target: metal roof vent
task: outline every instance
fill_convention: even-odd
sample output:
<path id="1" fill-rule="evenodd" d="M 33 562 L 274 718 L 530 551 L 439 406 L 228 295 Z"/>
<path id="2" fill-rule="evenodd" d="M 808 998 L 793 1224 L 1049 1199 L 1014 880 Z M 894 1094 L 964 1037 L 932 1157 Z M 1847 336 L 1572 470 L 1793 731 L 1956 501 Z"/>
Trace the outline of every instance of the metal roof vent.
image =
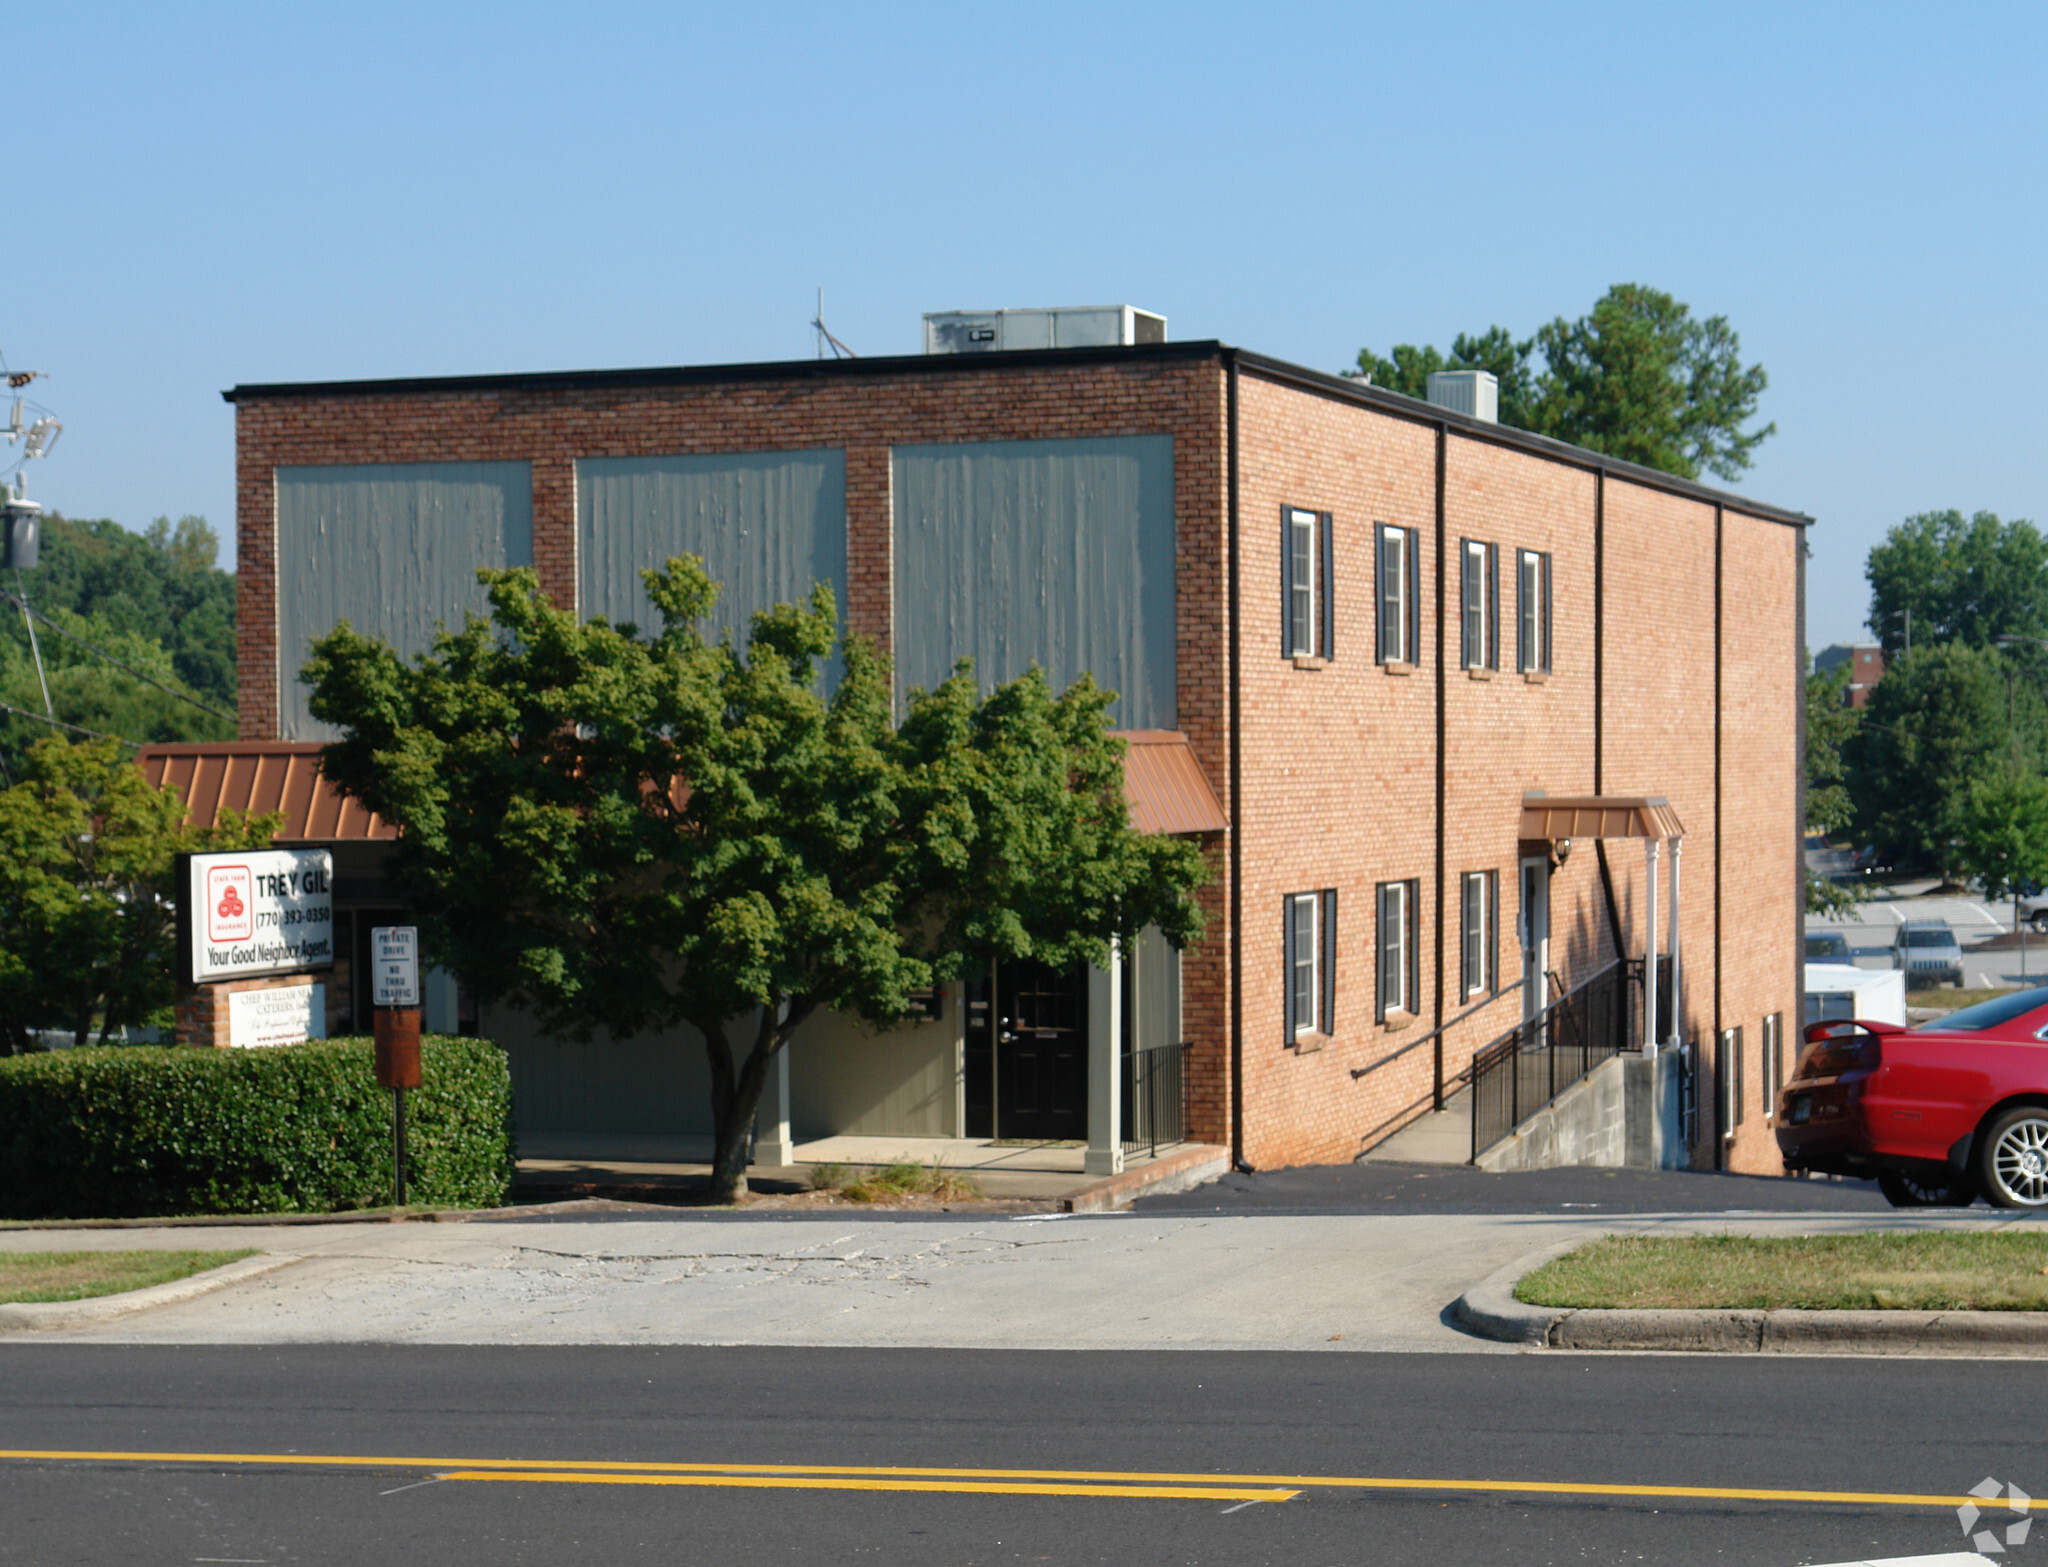
<path id="1" fill-rule="evenodd" d="M 1166 342 L 1166 318 L 1128 306 L 1110 306 L 926 313 L 923 318 L 923 350 L 927 355 L 1106 346 L 1127 346 Z"/>
<path id="2" fill-rule="evenodd" d="M 1498 380 L 1493 373 L 1481 370 L 1451 370 L 1430 373 L 1427 384 L 1427 401 L 1485 422 L 1498 422 Z"/>

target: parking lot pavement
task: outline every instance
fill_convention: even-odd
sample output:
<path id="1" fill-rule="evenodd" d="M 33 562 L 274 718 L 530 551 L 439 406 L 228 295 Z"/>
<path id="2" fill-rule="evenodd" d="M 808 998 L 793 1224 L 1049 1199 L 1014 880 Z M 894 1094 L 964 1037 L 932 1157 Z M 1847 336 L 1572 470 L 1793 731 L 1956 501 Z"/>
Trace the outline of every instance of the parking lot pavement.
<path id="1" fill-rule="evenodd" d="M 1979 950 L 1982 943 L 2012 930 L 2011 911 L 1978 898 L 1932 896 L 1927 883 L 1908 883 L 1897 889 L 1874 889 L 1876 896 L 1838 916 L 1808 915 L 1804 925 L 1808 933 L 1839 933 L 1846 938 L 1855 967 L 1883 970 L 1891 967 L 1892 944 L 1899 925 L 1909 920 L 1942 920 L 1955 932 L 1964 950 L 1964 982 L 1968 988 L 1990 988 L 2048 982 L 2048 936 L 2025 949 Z"/>

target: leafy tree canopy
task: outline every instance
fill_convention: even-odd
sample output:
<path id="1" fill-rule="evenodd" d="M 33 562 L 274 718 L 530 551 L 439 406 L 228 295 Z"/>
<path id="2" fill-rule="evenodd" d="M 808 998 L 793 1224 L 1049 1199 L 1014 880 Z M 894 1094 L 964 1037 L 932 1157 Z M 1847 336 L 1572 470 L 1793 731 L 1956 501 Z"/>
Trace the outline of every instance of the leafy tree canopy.
<path id="1" fill-rule="evenodd" d="M 1857 729 L 1844 743 L 1848 790 L 1857 834 L 1902 860 L 1934 866 L 1946 877 L 1962 866 L 1957 847 L 1971 793 L 2011 769 L 2038 773 L 2048 729 L 2048 712 L 2034 681 L 2006 678 L 2013 668 L 1997 655 L 1959 642 L 1924 648 L 1917 643 L 1913 654 L 1892 664 L 1867 703 Z"/>
<path id="2" fill-rule="evenodd" d="M 1806 685 L 1805 720 L 1806 826 L 1822 833 L 1833 833 L 1849 825 L 1854 812 L 1848 789 L 1844 745 L 1857 730 L 1858 711 L 1845 703 L 1849 672 L 1845 668 L 1809 676 Z M 1808 913 L 1836 913 L 1858 901 L 1856 894 L 1807 872 L 1806 907 Z"/>
<path id="3" fill-rule="evenodd" d="M 1958 510 L 1919 513 L 1894 526 L 1867 557 L 1866 574 L 1871 589 L 1870 628 L 1889 649 L 1903 648 L 1906 611 L 1911 613 L 1912 641 L 1916 647 L 1954 640 L 1979 648 L 1992 646 L 1999 634 L 2048 637 L 2048 541 L 2032 522 L 1981 511 L 1967 518 Z M 2033 649 L 2021 649 L 2022 660 L 2033 662 Z"/>
<path id="4" fill-rule="evenodd" d="M 108 520 L 77 521 L 52 513 L 44 519 L 39 565 L 19 575 L 29 603 L 77 637 L 161 682 L 231 715 L 235 708 L 235 578 L 215 565 L 217 539 L 202 517 L 187 516 L 174 525 L 160 517 L 141 535 Z M 56 717 L 66 723 L 137 742 L 233 738 L 235 724 L 152 687 L 39 622 L 36 629 Z M 44 707 L 23 612 L 12 603 L 0 603 L 0 702 L 42 716 Z M 0 765 L 18 766 L 32 744 L 53 733 L 48 724 L 0 714 Z M 0 574 L 0 589 L 17 592 L 15 577 Z"/>
<path id="5" fill-rule="evenodd" d="M 0 1055 L 28 1049 L 32 1029 L 63 1026 L 83 1046 L 98 1026 L 102 1043 L 114 1028 L 145 1022 L 173 1000 L 173 857 L 178 853 L 267 845 L 281 818 L 249 818 L 230 812 L 220 829 L 185 828 L 185 804 L 175 791 L 152 789 L 117 741 L 74 743 L 52 736 L 30 748 L 14 784 L 0 791 Z"/>
<path id="6" fill-rule="evenodd" d="M 1104 961 L 1110 941 L 1156 923 L 1178 945 L 1201 929 L 1193 894 L 1207 874 L 1199 850 L 1184 841 L 1140 836 L 1127 822 L 1119 743 L 1103 729 L 1110 695 L 1086 678 L 1056 697 L 1036 670 L 982 698 L 966 665 L 894 721 L 887 664 L 869 643 L 845 639 L 843 679 L 829 699 L 817 691 L 819 667 L 838 639 L 831 591 L 755 616 L 745 648 L 705 640 L 700 627 L 718 592 L 697 558 L 683 557 L 644 577 L 664 624 L 658 633 L 577 618 L 547 603 L 531 570 L 484 572 L 492 619 L 471 619 L 413 665 L 345 623 L 317 642 L 305 670 L 315 714 L 344 733 L 323 755 L 326 777 L 401 828 L 392 872 L 430 951 L 491 998 L 522 1002 L 563 1032 L 628 1034 L 686 1023 L 706 1041 L 716 1139 L 714 1190 L 729 1201 L 743 1190 L 748 1134 L 770 1062 L 806 1017 L 828 1007 L 889 1027 L 909 1013 L 912 994 L 991 956 Z"/>
<path id="7" fill-rule="evenodd" d="M 1659 291 L 1628 283 L 1615 285 L 1578 321 L 1556 318 L 1522 341 L 1497 324 L 1480 336 L 1458 335 L 1447 358 L 1433 347 L 1397 346 L 1388 360 L 1361 348 L 1355 373 L 1391 389 L 1421 397 L 1431 369 L 1490 369 L 1500 381 L 1500 422 L 1688 478 L 1706 471 L 1733 480 L 1752 464 L 1754 448 L 1776 431 L 1774 423 L 1747 430 L 1769 379 L 1761 366 L 1741 364 L 1739 338 L 1723 316 L 1696 319 L 1688 306 Z M 1541 350 L 1542 368 L 1532 370 L 1532 355 Z"/>
<path id="8" fill-rule="evenodd" d="M 1958 814 L 1958 863 L 1963 872 L 1980 883 L 1987 898 L 2013 896 L 2026 886 L 2048 883 L 2048 781 L 2010 767 L 1977 784 L 1961 804 Z"/>

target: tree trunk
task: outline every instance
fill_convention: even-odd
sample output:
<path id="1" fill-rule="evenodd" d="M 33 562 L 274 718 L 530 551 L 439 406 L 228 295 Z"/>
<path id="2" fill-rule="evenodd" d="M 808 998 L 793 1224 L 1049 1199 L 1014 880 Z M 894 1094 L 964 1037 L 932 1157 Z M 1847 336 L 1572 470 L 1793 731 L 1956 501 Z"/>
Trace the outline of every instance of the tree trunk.
<path id="1" fill-rule="evenodd" d="M 770 1063 L 800 1023 L 814 1010 L 814 1004 L 791 997 L 780 1004 L 761 1008 L 751 1050 L 735 1072 L 732 1051 L 722 1024 L 704 1028 L 711 1073 L 714 1122 L 714 1151 L 711 1201 L 720 1204 L 737 1204 L 746 1194 L 746 1177 L 754 1120 Z"/>

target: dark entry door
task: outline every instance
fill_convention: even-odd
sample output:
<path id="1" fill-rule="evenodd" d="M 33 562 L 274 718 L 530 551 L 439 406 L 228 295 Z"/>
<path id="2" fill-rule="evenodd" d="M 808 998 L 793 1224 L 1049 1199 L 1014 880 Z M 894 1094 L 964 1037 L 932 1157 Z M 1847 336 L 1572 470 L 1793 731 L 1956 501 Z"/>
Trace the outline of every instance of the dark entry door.
<path id="1" fill-rule="evenodd" d="M 1027 960 L 1000 965 L 997 975 L 997 1032 L 995 1056 L 995 1125 L 997 1137 L 1079 1141 L 1087 1137 L 1087 969 L 1081 964 L 1066 972 Z"/>

